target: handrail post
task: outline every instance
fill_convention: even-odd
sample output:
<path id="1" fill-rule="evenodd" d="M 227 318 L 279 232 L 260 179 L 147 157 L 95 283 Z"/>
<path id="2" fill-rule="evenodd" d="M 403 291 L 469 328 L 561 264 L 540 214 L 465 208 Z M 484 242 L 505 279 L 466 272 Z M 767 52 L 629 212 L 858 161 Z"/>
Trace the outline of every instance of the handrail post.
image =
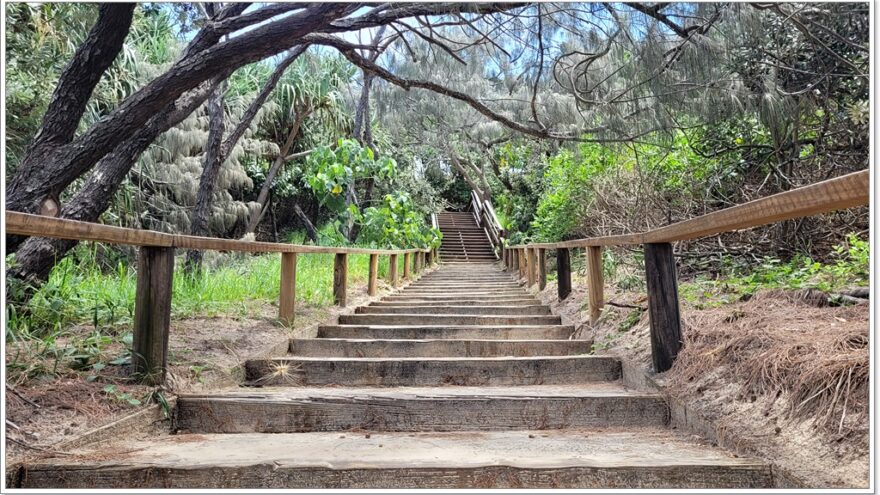
<path id="1" fill-rule="evenodd" d="M 590 319 L 591 323 L 595 323 L 599 318 L 604 302 L 604 285 L 602 255 L 602 246 L 588 246 L 586 250 L 586 257 L 588 277 L 588 294 L 590 313 Z"/>
<path id="2" fill-rule="evenodd" d="M 389 277 L 390 283 L 393 288 L 398 286 L 398 254 L 391 254 L 389 258 Z"/>
<path id="3" fill-rule="evenodd" d="M 519 250 L 515 248 L 513 248 L 510 253 L 512 258 L 512 271 L 518 271 L 519 269 L 519 262 L 520 264 L 519 255 Z"/>
<path id="4" fill-rule="evenodd" d="M 368 296 L 375 296 L 377 292 L 378 266 L 378 254 L 370 254 L 369 263 L 368 286 Z"/>
<path id="5" fill-rule="evenodd" d="M 281 266 L 280 294 L 279 301 L 279 318 L 283 324 L 290 326 L 293 324 L 295 313 L 295 295 L 296 275 L 297 253 L 282 253 Z"/>
<path id="6" fill-rule="evenodd" d="M 526 248 L 527 268 L 527 287 L 531 287 L 535 284 L 536 280 L 536 252 L 535 248 Z"/>
<path id="7" fill-rule="evenodd" d="M 664 372 L 671 368 L 682 345 L 681 327 L 675 262 L 671 243 L 649 243 L 644 245 L 645 264 L 648 298 L 648 306 L 653 365 L 656 372 Z"/>
<path id="8" fill-rule="evenodd" d="M 527 248 L 521 248 L 519 253 L 520 263 L 519 275 L 520 279 L 526 279 L 526 273 L 528 269 L 528 252 Z"/>
<path id="9" fill-rule="evenodd" d="M 334 280 L 333 284 L 334 304 L 345 308 L 347 301 L 347 285 L 348 257 L 348 253 L 335 253 L 334 272 Z"/>
<path id="10" fill-rule="evenodd" d="M 160 385 L 165 381 L 170 323 L 174 260 L 174 247 L 161 247 L 143 246 L 139 250 L 132 348 L 132 360 L 133 370 L 145 384 Z"/>
<path id="11" fill-rule="evenodd" d="M 403 278 L 405 280 L 409 280 L 410 278 L 411 253 L 407 251 L 404 255 Z"/>
<path id="12" fill-rule="evenodd" d="M 546 286 L 547 277 L 546 268 L 546 253 L 544 248 L 537 248 L 537 258 L 538 280 L 538 287 L 539 291 L 543 291 Z"/>
<path id="13" fill-rule="evenodd" d="M 559 301 L 565 300 L 571 292 L 571 276 L 570 253 L 569 248 L 557 248 L 557 264 L 558 286 L 558 297 Z"/>

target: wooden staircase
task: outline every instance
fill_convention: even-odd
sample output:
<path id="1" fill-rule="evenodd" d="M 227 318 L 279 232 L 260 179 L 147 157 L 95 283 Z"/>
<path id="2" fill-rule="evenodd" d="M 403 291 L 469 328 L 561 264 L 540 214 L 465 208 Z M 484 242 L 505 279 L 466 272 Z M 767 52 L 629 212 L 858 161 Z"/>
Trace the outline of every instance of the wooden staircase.
<path id="1" fill-rule="evenodd" d="M 569 339 L 575 331 L 525 290 L 518 281 L 492 263 L 475 263 L 465 255 L 467 263 L 447 262 L 402 290 L 338 318 L 338 323 L 319 327 L 315 338 L 291 340 L 288 355 L 246 362 L 247 386 L 210 394 L 181 396 L 177 402 L 174 435 L 95 449 L 28 465 L 19 478 L 24 487 L 85 488 L 723 488 L 772 487 L 771 467 L 760 461 L 736 457 L 668 429 L 668 409 L 661 395 L 629 389 L 621 382 L 621 363 L 613 357 L 590 355 L 591 342 Z"/>
<path id="2" fill-rule="evenodd" d="M 479 262 L 496 261 L 497 258 L 491 243 L 484 229 L 480 227 L 472 213 L 468 212 L 442 212 L 437 214 L 438 225 L 442 235 L 440 250 L 440 256 L 441 262 L 457 262 L 461 261 L 470 262 Z"/>

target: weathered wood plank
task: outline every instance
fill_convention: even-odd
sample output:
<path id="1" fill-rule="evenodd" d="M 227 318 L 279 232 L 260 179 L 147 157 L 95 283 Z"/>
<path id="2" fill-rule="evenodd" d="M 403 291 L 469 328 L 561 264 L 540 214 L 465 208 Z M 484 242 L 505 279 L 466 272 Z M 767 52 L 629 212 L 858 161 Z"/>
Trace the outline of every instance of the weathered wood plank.
<path id="1" fill-rule="evenodd" d="M 132 229 L 80 221 L 7 211 L 5 215 L 7 233 L 30 236 L 45 237 L 141 246 L 172 247 L 187 249 L 247 252 L 267 252 L 314 254 L 322 253 L 373 254 L 386 254 L 424 251 L 419 249 L 399 250 L 390 250 L 301 245 L 237 240 L 162 233 L 148 230 Z"/>
<path id="2" fill-rule="evenodd" d="M 375 296 L 377 293 L 378 283 L 378 260 L 379 256 L 376 254 L 371 254 L 369 260 L 368 288 L 368 296 Z"/>
<path id="3" fill-rule="evenodd" d="M 347 282 L 348 260 L 348 253 L 338 253 L 335 255 L 334 270 L 334 279 L 333 284 L 334 304 L 345 308 L 347 301 Z"/>
<path id="4" fill-rule="evenodd" d="M 404 254 L 403 273 L 403 280 L 410 280 L 411 278 L 410 274 L 411 260 L 411 254 L 408 252 Z"/>
<path id="5" fill-rule="evenodd" d="M 536 282 L 536 275 L 537 271 L 536 262 L 536 249 L 526 248 L 527 266 L 527 287 L 533 286 Z"/>
<path id="6" fill-rule="evenodd" d="M 537 258 L 538 280 L 538 288 L 541 292 L 545 289 L 547 280 L 546 265 L 546 253 L 544 248 L 537 248 Z"/>
<path id="7" fill-rule="evenodd" d="M 644 243 L 662 243 L 708 236 L 729 231 L 751 228 L 776 222 L 865 205 L 869 203 L 869 170 L 865 170 L 756 200 L 657 229 L 644 234 Z"/>
<path id="8" fill-rule="evenodd" d="M 392 287 L 397 287 L 399 283 L 398 276 L 398 254 L 391 254 L 389 258 L 389 280 Z"/>
<path id="9" fill-rule="evenodd" d="M 655 371 L 664 372 L 671 368 L 682 345 L 681 325 L 680 320 L 676 268 L 671 243 L 651 243 L 644 246 L 650 328 L 652 356 Z"/>
<path id="10" fill-rule="evenodd" d="M 174 268 L 174 248 L 145 246 L 139 251 L 132 349 L 132 360 L 133 370 L 145 383 L 156 385 L 164 383 L 167 365 L 167 353 L 170 325 L 173 274 Z"/>
<path id="11" fill-rule="evenodd" d="M 604 284 L 602 254 L 602 246 L 588 246 L 585 251 L 588 277 L 588 296 L 590 312 L 590 319 L 591 323 L 595 323 L 599 318 L 604 302 Z"/>
<path id="12" fill-rule="evenodd" d="M 280 290 L 279 309 L 279 318 L 285 325 L 292 325 L 294 321 L 295 309 L 295 301 L 296 271 L 297 257 L 296 253 L 282 253 Z"/>
<path id="13" fill-rule="evenodd" d="M 557 248 L 557 266 L 558 288 L 558 299 L 561 301 L 567 298 L 571 292 L 571 276 L 570 253 L 568 248 Z"/>
<path id="14" fill-rule="evenodd" d="M 568 248 L 596 246 L 628 245 L 669 242 L 704 237 L 726 232 L 752 228 L 781 221 L 805 217 L 869 204 L 870 170 L 864 170 L 755 200 L 643 233 L 619 235 L 580 239 L 555 243 L 538 243 L 528 245 L 532 247 L 555 248 Z"/>
<path id="15" fill-rule="evenodd" d="M 14 234 L 65 239 L 85 240 L 129 245 L 167 247 L 173 246 L 174 235 L 145 230 L 139 230 L 44 216 L 8 211 L 5 214 L 5 226 L 7 234 Z"/>

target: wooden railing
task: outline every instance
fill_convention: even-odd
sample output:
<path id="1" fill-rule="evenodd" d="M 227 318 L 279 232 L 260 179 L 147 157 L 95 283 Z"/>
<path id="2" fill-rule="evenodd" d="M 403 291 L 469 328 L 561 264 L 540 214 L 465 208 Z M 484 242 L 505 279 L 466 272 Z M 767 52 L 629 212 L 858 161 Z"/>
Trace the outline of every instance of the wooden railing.
<path id="1" fill-rule="evenodd" d="M 484 229 L 494 249 L 497 251 L 503 250 L 503 241 L 505 237 L 504 229 L 502 228 L 495 212 L 494 208 L 489 200 L 481 200 L 475 192 L 471 190 L 471 207 L 478 225 Z"/>
<path id="2" fill-rule="evenodd" d="M 861 206 L 869 205 L 869 170 L 864 170 L 728 208 L 646 232 L 580 239 L 553 243 L 537 243 L 507 247 L 502 258 L 507 270 L 519 270 L 520 277 L 526 279 L 529 287 L 537 283 L 540 290 L 546 286 L 545 253 L 549 248 L 557 250 L 558 296 L 560 300 L 567 298 L 571 291 L 570 248 L 585 248 L 586 256 L 588 295 L 591 322 L 596 323 L 604 304 L 604 285 L 602 267 L 602 247 L 607 246 L 642 244 L 644 248 L 652 354 L 654 369 L 659 372 L 668 370 L 672 365 L 682 344 L 675 262 L 671 242 L 709 236 L 827 212 Z"/>
<path id="3" fill-rule="evenodd" d="M 334 304 L 345 307 L 347 300 L 348 254 L 369 254 L 368 295 L 373 296 L 377 294 L 379 256 L 390 256 L 389 281 L 394 288 L 399 284 L 398 267 L 398 255 L 404 255 L 403 280 L 411 279 L 411 273 L 419 273 L 425 266 L 437 263 L 437 250 L 428 249 L 393 250 L 315 246 L 235 240 L 172 234 L 127 228 L 6 211 L 5 234 L 12 234 L 139 246 L 132 352 L 133 371 L 147 382 L 156 384 L 164 382 L 167 359 L 167 348 L 170 323 L 172 287 L 175 249 L 185 249 L 264 253 L 281 253 L 279 319 L 286 325 L 293 324 L 295 305 L 296 263 L 298 254 L 335 253 L 333 287 Z"/>

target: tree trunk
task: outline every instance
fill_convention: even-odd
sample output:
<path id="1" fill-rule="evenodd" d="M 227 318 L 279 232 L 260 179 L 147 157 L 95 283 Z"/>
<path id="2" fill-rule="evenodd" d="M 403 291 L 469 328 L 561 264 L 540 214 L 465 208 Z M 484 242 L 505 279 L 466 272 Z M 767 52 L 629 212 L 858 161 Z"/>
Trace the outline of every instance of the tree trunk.
<path id="1" fill-rule="evenodd" d="M 39 205 L 46 197 L 57 196 L 68 186 L 119 144 L 136 133 L 152 118 L 181 95 L 211 78 L 225 78 L 237 68 L 275 54 L 295 44 L 307 34 L 327 27 L 333 21 L 349 13 L 352 7 L 346 3 L 311 4 L 301 12 L 266 24 L 223 42 L 192 53 L 179 60 L 167 71 L 124 100 L 114 111 L 96 123 L 79 137 L 66 144 L 41 147 L 40 151 L 27 153 L 8 185 L 6 203 L 7 210 L 33 213 L 39 211 Z M 7 245 L 11 252 L 21 241 Z M 257 12 L 239 17 L 252 19 Z M 71 112 L 57 118 L 70 118 Z M 233 21 L 225 26 L 236 25 Z"/>
<path id="2" fill-rule="evenodd" d="M 192 215 L 190 234 L 196 236 L 209 236 L 209 226 L 214 192 L 221 167 L 223 163 L 222 148 L 225 126 L 224 103 L 225 83 L 221 83 L 213 92 L 207 102 L 207 111 L 209 119 L 209 129 L 205 152 L 204 164 L 197 194 L 195 207 Z M 201 272 L 202 252 L 197 250 L 188 250 L 185 268 L 188 273 L 194 273 Z"/>
<path id="3" fill-rule="evenodd" d="M 133 137 L 123 142 L 111 153 L 105 156 L 96 166 L 94 171 L 82 187 L 61 210 L 60 217 L 75 220 L 94 222 L 98 221 L 101 215 L 109 206 L 117 190 L 142 152 L 148 148 L 158 136 L 187 117 L 206 100 L 218 83 L 217 81 L 209 81 L 182 96 L 172 104 L 167 106 L 152 119 Z M 25 280 L 29 285 L 38 286 L 46 279 L 55 263 L 78 243 L 74 240 L 31 237 L 20 247 L 15 257 L 15 265 L 10 267 L 7 272 L 7 276 Z"/>
<path id="4" fill-rule="evenodd" d="M 298 204 L 294 204 L 294 211 L 297 216 L 300 220 L 307 231 L 307 235 L 312 242 L 317 244 L 318 238 L 317 230 L 314 225 L 305 213 Z"/>
<path id="5" fill-rule="evenodd" d="M 84 42 L 76 51 L 60 77 L 42 120 L 41 126 L 26 151 L 24 158 L 17 168 L 15 180 L 10 181 L 8 193 L 13 196 L 23 189 L 30 188 L 41 189 L 37 194 L 32 194 L 31 212 L 39 212 L 34 202 L 39 203 L 49 197 L 57 203 L 62 190 L 40 188 L 36 175 L 51 162 L 47 160 L 58 147 L 66 145 L 74 138 L 75 132 L 95 87 L 121 50 L 132 21 L 135 4 L 102 4 L 99 8 L 99 16 Z M 13 252 L 26 238 L 21 236 L 9 236 L 7 240 L 7 252 Z M 14 204 L 7 201 L 7 210 Z"/>
<path id="6" fill-rule="evenodd" d="M 302 123 L 306 117 L 310 112 L 310 110 L 303 110 L 298 112 L 289 134 L 278 155 L 271 166 L 257 199 L 260 208 L 252 213 L 246 229 L 246 234 L 255 232 L 257 227 L 266 207 L 268 196 L 275 178 L 283 165 L 286 163 L 286 158 L 300 129 Z"/>

